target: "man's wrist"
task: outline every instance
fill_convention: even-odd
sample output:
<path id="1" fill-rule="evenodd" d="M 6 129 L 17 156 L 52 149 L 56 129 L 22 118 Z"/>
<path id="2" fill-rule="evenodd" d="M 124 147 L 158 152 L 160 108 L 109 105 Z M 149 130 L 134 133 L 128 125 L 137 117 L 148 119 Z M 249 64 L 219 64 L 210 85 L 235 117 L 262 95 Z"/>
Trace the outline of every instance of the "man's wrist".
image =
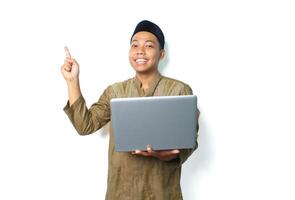
<path id="1" fill-rule="evenodd" d="M 79 78 L 77 77 L 78 78 L 73 78 L 66 81 L 68 86 L 80 85 L 79 84 Z"/>

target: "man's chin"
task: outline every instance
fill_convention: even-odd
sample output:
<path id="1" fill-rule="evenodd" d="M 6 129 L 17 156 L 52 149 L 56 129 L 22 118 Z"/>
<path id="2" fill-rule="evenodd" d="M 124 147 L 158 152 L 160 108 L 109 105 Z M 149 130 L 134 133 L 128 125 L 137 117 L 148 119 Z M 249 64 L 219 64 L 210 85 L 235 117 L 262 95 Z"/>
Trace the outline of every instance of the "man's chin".
<path id="1" fill-rule="evenodd" d="M 144 73 L 149 71 L 151 70 L 147 69 L 143 66 L 137 66 L 134 68 L 137 73 Z"/>
<path id="2" fill-rule="evenodd" d="M 148 68 L 145 66 L 137 66 L 139 65 L 133 67 L 137 74 L 142 74 L 142 75 L 146 74 L 150 74 L 154 72 L 155 69 L 153 68 Z"/>

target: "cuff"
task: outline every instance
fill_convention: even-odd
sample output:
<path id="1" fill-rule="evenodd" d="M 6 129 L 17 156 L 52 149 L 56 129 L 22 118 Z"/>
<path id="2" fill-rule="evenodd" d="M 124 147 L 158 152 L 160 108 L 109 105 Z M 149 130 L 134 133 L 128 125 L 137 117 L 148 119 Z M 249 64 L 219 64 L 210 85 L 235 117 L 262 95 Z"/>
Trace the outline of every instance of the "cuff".
<path id="1" fill-rule="evenodd" d="M 79 99 L 76 99 L 74 103 L 70 106 L 69 101 L 69 99 L 63 109 L 66 114 L 69 114 L 73 112 L 77 106 L 85 101 L 82 95 L 81 95 L 77 98 Z"/>

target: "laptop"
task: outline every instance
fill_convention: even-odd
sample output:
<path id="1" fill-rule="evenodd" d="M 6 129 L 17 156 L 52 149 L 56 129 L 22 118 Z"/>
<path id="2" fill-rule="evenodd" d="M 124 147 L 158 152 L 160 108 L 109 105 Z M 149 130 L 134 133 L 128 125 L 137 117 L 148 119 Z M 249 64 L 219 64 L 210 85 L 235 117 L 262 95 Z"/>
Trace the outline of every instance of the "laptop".
<path id="1" fill-rule="evenodd" d="M 181 149 L 194 148 L 196 144 L 196 128 L 197 120 L 196 116 L 197 110 L 197 96 L 193 95 L 185 95 L 183 96 L 164 96 L 142 97 L 120 98 L 111 99 L 111 118 L 115 144 L 115 150 L 119 152 L 127 152 L 137 150 L 146 150 L 148 144 L 155 150 Z"/>

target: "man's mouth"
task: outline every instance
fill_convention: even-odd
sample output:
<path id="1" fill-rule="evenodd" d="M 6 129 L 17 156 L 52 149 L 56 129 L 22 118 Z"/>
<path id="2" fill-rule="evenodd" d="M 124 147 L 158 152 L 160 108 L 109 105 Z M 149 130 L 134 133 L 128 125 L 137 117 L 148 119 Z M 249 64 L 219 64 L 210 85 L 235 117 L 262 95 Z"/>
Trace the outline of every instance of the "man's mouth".
<path id="1" fill-rule="evenodd" d="M 139 58 L 134 61 L 138 64 L 145 64 L 147 61 L 148 60 L 143 58 Z"/>

